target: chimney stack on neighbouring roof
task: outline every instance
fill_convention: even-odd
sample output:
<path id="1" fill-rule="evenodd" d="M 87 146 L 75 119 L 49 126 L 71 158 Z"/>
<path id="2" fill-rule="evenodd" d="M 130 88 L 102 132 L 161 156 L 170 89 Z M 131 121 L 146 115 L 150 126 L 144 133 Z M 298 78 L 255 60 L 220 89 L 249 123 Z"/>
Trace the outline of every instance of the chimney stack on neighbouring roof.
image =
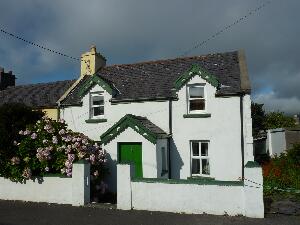
<path id="1" fill-rule="evenodd" d="M 96 73 L 99 69 L 104 67 L 106 64 L 106 60 L 104 56 L 103 56 L 99 53 L 97 53 L 95 45 L 92 45 L 90 51 L 85 53 L 81 55 L 81 74 L 80 76 L 82 77 L 86 75 L 92 75 Z"/>
<path id="2" fill-rule="evenodd" d="M 9 86 L 15 86 L 15 75 L 12 74 L 12 71 L 10 71 L 7 73 L 4 72 L 4 68 L 0 67 L 0 90 L 4 90 L 5 89 Z"/>

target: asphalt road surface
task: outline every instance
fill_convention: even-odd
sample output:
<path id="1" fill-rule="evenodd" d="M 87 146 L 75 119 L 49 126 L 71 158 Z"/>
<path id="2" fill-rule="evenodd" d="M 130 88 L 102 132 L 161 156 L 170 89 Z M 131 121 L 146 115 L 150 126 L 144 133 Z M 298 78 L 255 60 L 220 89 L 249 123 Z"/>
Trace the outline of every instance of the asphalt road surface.
<path id="1" fill-rule="evenodd" d="M 216 216 L 210 215 L 192 215 L 156 212 L 140 211 L 123 211 L 97 205 L 90 207 L 74 207 L 67 205 L 61 205 L 42 203 L 34 203 L 14 201 L 0 201 L 0 225 L 95 225 L 99 224 L 108 225 L 179 225 L 183 224 L 192 225 L 200 224 L 203 225 L 225 225 L 229 224 L 244 225 L 300 225 L 300 216 L 273 215 L 269 214 L 263 219 L 253 219 L 242 217 Z"/>

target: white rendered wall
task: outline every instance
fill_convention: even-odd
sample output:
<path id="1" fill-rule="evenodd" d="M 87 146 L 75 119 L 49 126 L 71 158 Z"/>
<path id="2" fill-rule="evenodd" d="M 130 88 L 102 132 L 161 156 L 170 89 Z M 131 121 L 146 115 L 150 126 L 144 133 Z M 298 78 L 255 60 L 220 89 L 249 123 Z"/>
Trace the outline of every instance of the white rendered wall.
<path id="1" fill-rule="evenodd" d="M 190 140 L 210 140 L 209 150 L 210 166 L 211 177 L 212 177 L 218 180 L 237 180 L 242 176 L 241 139 L 240 97 L 229 97 L 225 98 L 219 97 L 215 97 L 216 88 L 215 88 L 209 84 L 206 84 L 206 112 L 211 114 L 211 117 L 207 118 L 183 118 L 183 114 L 187 114 L 187 90 L 186 86 L 182 87 L 178 93 L 179 101 L 174 101 L 173 104 L 173 143 L 171 143 L 171 177 L 176 178 L 185 179 L 191 176 L 190 153 Z M 196 75 L 188 84 L 199 83 L 205 83 L 203 79 Z"/>
<path id="2" fill-rule="evenodd" d="M 166 139 L 158 139 L 156 145 L 156 154 L 157 176 L 155 177 L 160 178 L 168 178 L 168 173 L 162 175 L 163 170 L 162 172 L 162 148 L 165 148 L 166 154 L 165 153 L 166 165 L 167 170 L 168 168 L 168 140 Z"/>
<path id="3" fill-rule="evenodd" d="M 170 212 L 181 213 L 200 214 L 205 213 L 209 214 L 222 215 L 226 214 L 231 216 L 242 215 L 249 217 L 260 218 L 264 218 L 264 212 L 262 186 L 255 188 L 250 187 L 249 183 L 245 182 L 246 185 L 241 185 L 237 186 L 231 185 L 226 186 L 218 184 L 211 184 L 169 183 L 165 183 L 158 180 L 151 182 L 143 180 L 129 182 L 133 168 L 129 165 L 118 165 L 118 175 L 121 174 L 118 180 L 118 197 L 117 205 L 118 209 L 131 209 Z M 248 179 L 252 181 L 262 183 L 262 177 L 261 168 L 245 168 Z"/>
<path id="4" fill-rule="evenodd" d="M 252 131 L 252 127 L 251 108 L 251 100 L 250 95 L 245 95 L 243 98 L 243 114 L 244 122 L 243 120 L 244 132 L 244 165 L 249 161 L 254 161 L 253 141 Z"/>
<path id="5" fill-rule="evenodd" d="M 210 140 L 210 145 L 209 152 L 211 177 L 221 180 L 237 180 L 242 174 L 241 137 L 240 96 L 224 97 L 215 97 L 216 88 L 207 83 L 206 86 L 206 102 L 207 112 L 212 116 L 208 118 L 183 118 L 183 114 L 187 114 L 187 90 L 186 86 L 182 87 L 178 93 L 179 101 L 173 101 L 172 112 L 172 118 L 173 134 L 170 146 L 171 174 L 171 178 L 177 178 L 184 179 L 191 176 L 190 166 L 190 140 Z M 108 100 L 112 97 L 97 84 L 91 91 L 104 91 L 105 102 L 105 118 L 109 121 L 102 123 L 89 124 L 84 121 L 89 118 L 89 93 L 83 97 L 83 103 L 82 107 L 69 107 L 61 110 L 61 117 L 65 119 L 71 129 L 84 133 L 94 140 L 99 140 L 100 135 L 116 123 L 121 118 L 127 114 L 132 114 L 141 116 L 145 116 L 156 125 L 162 128 L 165 132 L 169 133 L 169 102 L 150 102 L 123 104 L 112 105 Z M 251 126 L 251 113 L 250 108 L 251 104 L 249 96 L 247 95 L 243 99 L 244 117 L 244 131 L 245 163 L 249 160 L 253 160 L 253 146 Z M 207 82 L 197 75 L 187 84 L 200 83 L 205 83 Z M 115 154 L 110 148 L 109 152 Z M 111 168 L 115 172 L 115 168 Z M 116 176 L 112 179 L 116 180 Z"/>
<path id="6" fill-rule="evenodd" d="M 267 141 L 266 139 L 267 145 L 267 150 L 269 150 L 269 154 L 270 156 L 274 156 L 275 154 L 280 155 L 280 153 L 281 153 L 286 150 L 286 145 L 285 130 L 281 128 L 277 128 L 279 129 L 271 129 L 267 131 Z"/>
<path id="7" fill-rule="evenodd" d="M 100 140 L 100 135 L 104 133 L 108 129 L 112 126 L 120 119 L 127 114 L 131 114 L 139 116 L 145 116 L 152 122 L 168 133 L 169 129 L 169 101 L 161 102 L 143 102 L 139 103 L 121 104 L 113 105 L 108 101 L 111 99 L 111 95 L 98 85 L 95 85 L 91 90 L 91 92 L 104 91 L 105 110 L 105 114 L 104 118 L 107 119 L 107 122 L 101 123 L 86 123 L 85 120 L 89 119 L 89 92 L 84 96 L 82 100 L 82 106 L 73 107 L 69 107 L 61 109 L 61 118 L 65 119 L 70 129 L 80 132 L 84 133 L 92 139 L 98 141 Z"/>
<path id="8" fill-rule="evenodd" d="M 73 171 L 73 177 L 69 178 L 51 177 L 52 176 L 46 177 L 36 178 L 32 180 L 28 180 L 24 183 L 20 183 L 12 182 L 11 180 L 0 177 L 0 199 L 5 200 L 17 200 L 37 202 L 43 202 L 65 204 L 71 204 L 75 206 L 83 205 L 90 201 L 90 183 L 85 181 L 89 179 L 90 165 L 81 163 L 79 164 L 74 164 Z"/>
<path id="9" fill-rule="evenodd" d="M 127 142 L 137 142 L 142 144 L 143 177 L 149 178 L 153 178 L 157 177 L 157 165 L 156 150 L 156 146 L 143 137 L 139 134 L 135 132 L 132 128 L 128 128 L 114 139 L 103 147 L 109 154 L 108 164 L 109 170 L 109 176 L 107 176 L 109 188 L 111 191 L 115 192 L 117 187 L 116 180 L 117 182 L 117 175 L 116 166 L 118 162 L 118 143 Z"/>

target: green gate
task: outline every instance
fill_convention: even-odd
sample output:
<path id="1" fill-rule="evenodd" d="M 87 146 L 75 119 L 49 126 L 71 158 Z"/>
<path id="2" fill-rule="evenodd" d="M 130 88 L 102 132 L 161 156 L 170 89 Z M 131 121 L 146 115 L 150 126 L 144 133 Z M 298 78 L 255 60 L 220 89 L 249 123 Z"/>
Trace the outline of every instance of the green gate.
<path id="1" fill-rule="evenodd" d="M 142 144 L 140 143 L 118 143 L 118 159 L 119 163 L 133 163 L 135 167 L 135 177 L 141 178 L 142 176 L 143 178 L 142 161 Z"/>

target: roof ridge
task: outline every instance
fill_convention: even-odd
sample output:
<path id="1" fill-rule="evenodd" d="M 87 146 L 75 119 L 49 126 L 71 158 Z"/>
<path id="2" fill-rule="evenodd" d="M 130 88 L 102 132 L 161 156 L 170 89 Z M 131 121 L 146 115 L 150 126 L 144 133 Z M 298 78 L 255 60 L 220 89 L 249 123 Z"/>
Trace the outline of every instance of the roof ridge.
<path id="1" fill-rule="evenodd" d="M 71 79 L 73 80 L 65 80 L 57 81 L 42 83 L 26 84 L 18 85 L 14 86 L 10 86 L 3 90 L 3 91 L 9 89 L 17 88 L 28 87 L 36 86 L 45 85 L 54 84 L 63 82 L 67 82 L 67 81 L 69 82 L 76 81 L 76 79 Z"/>
<path id="2" fill-rule="evenodd" d="M 179 59 L 180 60 L 186 59 L 201 58 L 206 58 L 210 56 L 221 55 L 225 54 L 230 53 L 238 52 L 238 50 L 234 50 L 236 51 L 221 52 L 211 53 L 203 55 L 199 55 L 184 57 L 180 57 L 165 59 L 154 60 L 144 61 L 133 63 L 117 64 L 109 65 L 103 68 L 103 69 L 107 68 L 116 67 L 124 67 L 136 65 L 145 64 L 153 64 L 161 62 L 174 61 Z M 102 70 L 98 71 L 101 72 L 101 71 Z"/>

